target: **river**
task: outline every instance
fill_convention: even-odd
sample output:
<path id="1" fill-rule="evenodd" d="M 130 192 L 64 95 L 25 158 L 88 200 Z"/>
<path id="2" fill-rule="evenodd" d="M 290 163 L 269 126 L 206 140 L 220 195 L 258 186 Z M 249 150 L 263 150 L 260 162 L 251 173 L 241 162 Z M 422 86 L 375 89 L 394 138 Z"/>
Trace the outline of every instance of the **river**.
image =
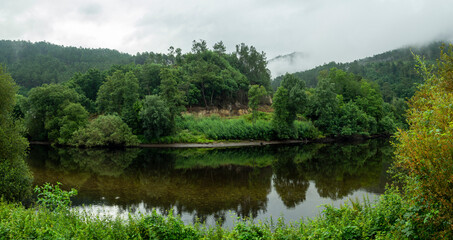
<path id="1" fill-rule="evenodd" d="M 172 209 L 188 224 L 199 220 L 213 226 L 217 221 L 224 226 L 232 226 L 237 216 L 250 218 L 254 220 L 276 219 L 282 216 L 288 221 L 295 221 L 309 217 L 314 217 L 322 211 L 321 204 L 331 204 L 338 206 L 350 198 L 356 200 L 361 200 L 365 197 L 373 201 L 385 191 L 385 185 L 390 179 L 386 172 L 392 161 L 393 149 L 387 139 L 375 139 L 361 142 L 336 143 L 322 144 L 318 143 L 254 147 L 178 149 L 165 148 L 95 149 L 55 148 L 50 146 L 32 145 L 27 161 L 34 176 L 34 184 L 41 185 L 47 182 L 54 183 L 61 182 L 64 189 L 77 188 L 78 195 L 72 198 L 74 209 L 124 218 L 129 214 L 147 213 L 154 209 L 165 215 Z"/>

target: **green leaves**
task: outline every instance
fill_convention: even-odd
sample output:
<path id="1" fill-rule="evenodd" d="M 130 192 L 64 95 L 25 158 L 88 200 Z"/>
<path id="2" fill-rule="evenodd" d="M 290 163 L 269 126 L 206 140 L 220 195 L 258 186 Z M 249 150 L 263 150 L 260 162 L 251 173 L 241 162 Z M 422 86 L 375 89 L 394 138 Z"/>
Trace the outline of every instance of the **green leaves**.
<path id="1" fill-rule="evenodd" d="M 249 90 L 248 92 L 249 106 L 251 108 L 252 112 L 252 116 L 253 122 L 255 122 L 257 118 L 258 107 L 263 98 L 267 93 L 266 89 L 262 86 L 254 85 L 252 85 Z"/>
<path id="2" fill-rule="evenodd" d="M 143 106 L 139 114 L 141 119 L 143 123 L 143 128 L 146 140 L 149 140 L 163 136 L 168 135 L 173 131 L 174 127 L 174 121 L 172 121 L 172 115 L 168 106 L 166 102 L 156 95 L 148 95 L 143 102 Z"/>
<path id="3" fill-rule="evenodd" d="M 28 133 L 33 140 L 48 140 L 56 142 L 60 136 L 60 128 L 64 125 L 63 120 L 67 114 L 72 115 L 65 118 L 67 124 L 70 119 L 73 121 L 77 119 L 75 125 L 84 125 L 78 122 L 86 121 L 88 115 L 84 108 L 79 104 L 77 103 L 80 99 L 80 95 L 74 90 L 64 85 L 52 84 L 48 85 L 44 85 L 30 90 L 28 100 L 29 109 L 26 113 L 25 118 L 26 125 L 29 131 Z M 63 110 L 70 105 L 70 108 L 65 111 Z M 68 140 L 64 136 L 63 141 Z M 72 110 L 76 111 L 73 114 Z"/>
<path id="4" fill-rule="evenodd" d="M 278 88 L 276 93 L 274 95 L 273 102 L 274 114 L 272 122 L 275 129 L 279 138 L 285 139 L 292 138 L 298 138 L 297 133 L 294 129 L 294 125 L 293 124 L 297 113 L 302 113 L 306 107 L 307 99 L 304 83 L 300 80 L 289 74 L 286 74 L 283 78 L 282 82 L 282 86 Z"/>
<path id="5" fill-rule="evenodd" d="M 95 119 L 88 123 L 85 127 L 81 128 L 74 133 L 72 138 L 69 144 L 76 146 L 94 147 L 97 146 L 131 146 L 138 145 L 139 142 L 136 136 L 132 134 L 131 130 L 122 120 L 119 116 L 115 115 L 101 115 Z"/>
<path id="6" fill-rule="evenodd" d="M 30 196 L 32 177 L 27 165 L 24 160 L 28 143 L 26 139 L 22 136 L 23 130 L 22 122 L 13 118 L 12 113 L 15 100 L 15 95 L 16 87 L 14 82 L 10 75 L 4 71 L 0 64 L 0 150 L 0 197 L 8 201 L 18 200 L 22 200 Z"/>
<path id="7" fill-rule="evenodd" d="M 124 73 L 120 70 L 116 70 L 111 76 L 108 76 L 106 82 L 102 84 L 99 90 L 96 102 L 100 112 L 110 114 L 115 113 L 122 114 L 125 109 L 132 107 L 134 103 L 138 100 L 139 94 L 139 87 L 138 80 L 135 76 L 133 72 L 129 71 L 130 72 Z"/>
<path id="8" fill-rule="evenodd" d="M 37 203 L 43 207 L 52 211 L 57 209 L 62 210 L 68 210 L 71 204 L 70 197 L 77 195 L 77 190 L 72 188 L 70 192 L 60 189 L 61 183 L 58 181 L 56 185 L 52 185 L 48 183 L 44 184 L 42 187 L 36 186 L 34 190 L 37 194 L 38 199 Z"/>
<path id="9" fill-rule="evenodd" d="M 408 118 L 409 130 L 400 130 L 397 135 L 395 168 L 405 184 L 405 196 L 410 202 L 411 208 L 408 215 L 404 219 L 407 226 L 405 233 L 411 238 L 434 238 L 440 236 L 452 239 L 453 227 L 450 222 L 453 217 L 453 135 L 453 109 L 450 105 L 453 101 L 453 92 L 451 86 L 451 79 L 453 68 L 453 46 L 450 45 L 448 53 L 441 52 L 441 57 L 438 63 L 439 69 L 436 73 L 422 61 L 419 62 L 419 69 L 425 80 L 425 84 L 421 85 L 418 92 L 410 99 L 409 104 Z"/>

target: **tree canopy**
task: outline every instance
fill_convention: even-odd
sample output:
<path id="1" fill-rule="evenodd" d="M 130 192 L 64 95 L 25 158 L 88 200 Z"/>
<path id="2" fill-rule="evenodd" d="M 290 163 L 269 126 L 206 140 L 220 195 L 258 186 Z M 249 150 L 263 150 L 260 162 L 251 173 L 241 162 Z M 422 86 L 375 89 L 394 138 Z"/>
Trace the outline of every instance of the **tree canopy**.
<path id="1" fill-rule="evenodd" d="M 17 88 L 16 84 L 8 73 L 4 71 L 3 66 L 0 65 L 0 95 L 0 197 L 5 200 L 9 201 L 14 200 L 23 200 L 31 195 L 31 190 L 32 176 L 24 160 L 28 146 L 27 140 L 22 136 L 24 129 L 20 122 L 14 120 L 12 113 L 15 101 L 15 95 Z"/>

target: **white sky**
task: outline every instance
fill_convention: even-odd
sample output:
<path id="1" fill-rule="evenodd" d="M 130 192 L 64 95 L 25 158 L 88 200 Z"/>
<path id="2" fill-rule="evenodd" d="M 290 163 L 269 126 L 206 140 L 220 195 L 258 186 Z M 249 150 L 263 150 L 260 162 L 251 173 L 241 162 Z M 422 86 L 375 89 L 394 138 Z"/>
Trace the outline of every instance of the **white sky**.
<path id="1" fill-rule="evenodd" d="M 311 66 L 333 61 L 341 62 L 350 61 L 408 45 L 425 43 L 435 40 L 453 40 L 453 0 L 226 0 L 106 0 L 0 0 L 0 39 L 16 40 L 45 41 L 60 45 L 93 48 L 109 48 L 133 54 L 146 51 L 167 53 L 168 46 L 180 47 L 185 52 L 190 51 L 192 40 L 205 39 L 210 47 L 221 39 L 227 47 L 227 52 L 232 52 L 236 44 L 243 42 L 267 53 L 267 59 L 296 51 L 306 54 L 311 60 Z"/>

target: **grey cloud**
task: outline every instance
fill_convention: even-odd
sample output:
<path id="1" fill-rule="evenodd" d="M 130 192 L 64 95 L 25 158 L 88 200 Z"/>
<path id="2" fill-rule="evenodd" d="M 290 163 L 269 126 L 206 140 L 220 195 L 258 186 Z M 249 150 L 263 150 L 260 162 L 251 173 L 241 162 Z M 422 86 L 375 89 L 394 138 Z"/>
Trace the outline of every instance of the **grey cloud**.
<path id="1" fill-rule="evenodd" d="M 0 10 L 1 39 L 44 40 L 60 44 L 90 47 L 108 47 L 131 53 L 146 51 L 166 52 L 169 46 L 179 47 L 186 51 L 190 51 L 192 40 L 205 39 L 210 47 L 216 42 L 222 40 L 229 51 L 233 51 L 235 45 L 243 42 L 267 53 L 268 60 L 276 56 L 293 52 L 301 52 L 305 54 L 298 63 L 290 64 L 295 69 L 308 68 L 332 61 L 343 62 L 365 57 L 410 44 L 416 44 L 444 38 L 452 39 L 453 35 L 453 2 L 446 0 L 346 0 L 342 1 L 332 0 L 242 0 L 220 1 L 201 0 L 157 1 L 96 1 L 80 0 L 82 1 L 48 1 L 36 3 L 35 1 L 11 1 Z M 95 31 L 93 35 L 86 31 Z"/>
<path id="2" fill-rule="evenodd" d="M 79 12 L 80 12 L 82 16 L 89 17 L 97 16 L 101 14 L 102 12 L 102 7 L 98 4 L 90 4 L 83 6 L 79 8 Z"/>

